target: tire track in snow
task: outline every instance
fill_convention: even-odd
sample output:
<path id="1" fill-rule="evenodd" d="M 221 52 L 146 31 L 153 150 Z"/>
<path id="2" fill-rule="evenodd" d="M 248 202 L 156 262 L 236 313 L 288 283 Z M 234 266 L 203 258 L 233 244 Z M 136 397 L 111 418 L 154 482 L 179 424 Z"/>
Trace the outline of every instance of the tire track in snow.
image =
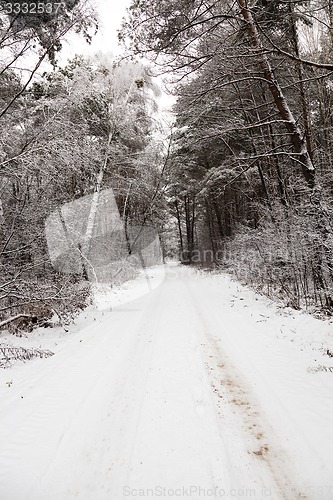
<path id="1" fill-rule="evenodd" d="M 260 408 L 244 382 L 231 364 L 226 356 L 221 350 L 214 338 L 208 337 L 208 345 L 207 354 L 209 352 L 210 364 L 215 363 L 211 372 L 212 384 L 213 390 L 217 397 L 226 404 L 232 405 L 240 416 L 243 422 L 245 431 L 251 436 L 251 439 L 248 453 L 255 455 L 257 459 L 263 462 L 269 469 L 276 485 L 276 492 L 283 498 L 287 500 L 291 498 L 300 498 L 307 499 L 306 495 L 302 493 L 295 487 L 290 479 L 291 471 L 286 471 L 286 464 L 290 461 L 281 448 L 278 447 L 277 440 L 272 429 L 264 419 Z"/>
<path id="2" fill-rule="evenodd" d="M 139 330 L 141 332 L 149 330 L 152 332 L 152 337 L 150 341 L 151 345 L 150 350 L 144 357 L 145 363 L 140 363 L 140 368 L 139 372 L 141 376 L 141 383 L 136 378 L 136 382 L 139 388 L 139 403 L 136 411 L 135 422 L 135 426 L 133 430 L 133 434 L 130 440 L 132 444 L 127 461 L 127 470 L 124 476 L 125 478 L 123 484 L 126 485 L 130 484 L 130 479 L 132 471 L 134 452 L 137 444 L 139 431 L 142 418 L 143 407 L 147 389 L 148 378 L 157 338 L 159 334 L 159 328 L 161 321 L 161 313 L 163 305 L 161 298 L 161 288 L 159 288 L 152 306 L 155 312 L 154 316 L 149 315 L 143 320 Z"/>
<path id="3" fill-rule="evenodd" d="M 256 498 L 262 498 L 262 485 L 277 485 L 274 500 L 292 497 L 292 484 L 288 483 L 289 497 L 281 491 L 288 481 L 273 452 L 279 448 L 272 445 L 273 434 L 266 425 L 244 381 L 218 345 L 219 331 L 223 330 L 223 311 L 214 311 L 209 296 L 205 296 L 191 271 L 180 268 L 156 290 L 137 303 L 142 310 L 125 315 L 126 307 L 115 309 L 104 324 L 110 331 L 95 340 L 92 335 L 87 346 L 80 344 L 75 360 L 60 355 L 45 361 L 43 375 L 51 378 L 47 381 L 40 380 L 46 398 L 31 413 L 23 412 L 15 423 L 22 426 L 12 442 L 12 460 L 2 473 L 2 478 L 8 483 L 7 472 L 16 473 L 22 482 L 16 486 L 14 497 L 3 496 L 5 500 L 27 500 L 27 489 L 31 487 L 29 500 L 121 500 L 123 485 L 150 486 L 162 481 L 170 487 L 196 483 L 208 488 L 219 485 L 228 492 L 232 488 L 244 489 L 256 489 Z M 30 445 L 37 438 L 46 440 L 39 444 L 39 456 L 26 469 L 14 468 L 30 458 Z M 68 408 L 65 416 L 60 414 L 58 408 L 64 397 L 68 398 Z M 88 365 L 91 356 L 101 360 L 97 370 Z M 60 420 L 53 437 L 52 421 L 55 414 Z M 19 459 L 20 439 L 24 440 L 24 456 Z M 247 411 L 253 419 L 248 425 Z M 261 449 L 268 442 L 269 450 Z M 15 433 L 14 423 L 10 428 Z"/>
<path id="4" fill-rule="evenodd" d="M 244 379 L 237 371 L 221 347 L 219 335 L 214 335 L 214 332 L 224 331 L 226 327 L 222 324 L 223 318 L 223 311 L 218 316 L 212 307 L 208 296 L 200 293 L 200 290 L 195 287 L 195 280 L 189 283 L 188 288 L 193 300 L 201 327 L 207 372 L 210 379 L 219 415 L 223 417 L 232 408 L 233 413 L 239 417 L 239 423 L 249 438 L 248 443 L 249 449 L 248 454 L 254 456 L 258 463 L 254 467 L 263 478 L 263 485 L 271 486 L 272 482 L 275 486 L 274 498 L 290 500 L 290 498 L 302 498 L 308 498 L 294 486 L 293 482 L 290 478 L 292 474 L 287 465 L 290 461 L 279 445 L 273 430 L 265 420 L 261 410 Z M 273 481 L 266 476 L 268 471 Z"/>
<path id="5" fill-rule="evenodd" d="M 103 389 L 102 393 L 109 418 L 101 432 L 98 443 L 88 442 L 86 448 L 95 446 L 96 450 L 95 455 L 92 451 L 89 463 L 90 473 L 88 477 L 82 479 L 81 487 L 77 490 L 71 486 L 71 490 L 63 491 L 61 496 L 62 500 L 76 497 L 89 500 L 93 497 L 103 500 L 109 500 L 115 493 L 117 498 L 121 498 L 120 487 L 125 484 L 131 467 L 133 450 L 135 444 L 144 396 L 147 374 L 149 370 L 149 361 L 152 355 L 155 335 L 158 330 L 155 316 L 153 323 L 150 316 L 150 309 L 160 307 L 159 289 L 149 296 L 149 306 L 137 324 L 128 325 L 129 331 L 129 342 L 127 346 L 126 358 L 120 358 L 117 369 L 110 371 L 105 366 L 101 370 L 101 376 L 88 392 L 93 396 L 97 386 L 100 382 L 104 385 L 103 380 L 109 373 L 110 383 L 107 393 Z M 58 449 L 57 454 L 54 458 L 52 468 L 56 465 L 60 472 L 62 467 L 61 455 L 66 454 L 66 449 L 70 444 L 73 428 L 68 428 L 66 434 L 69 442 Z M 121 314 L 121 310 L 126 310 L 126 306 L 114 309 L 114 314 Z M 96 426 L 99 422 L 97 413 L 92 420 L 92 425 Z M 108 348 L 113 349 L 113 344 L 109 339 Z M 97 448 L 101 446 L 103 440 L 103 453 Z M 33 498 L 43 499 L 42 492 L 38 496 Z M 87 396 L 82 402 L 87 406 Z M 124 316 L 120 324 L 124 328 Z M 71 478 L 68 478 L 68 484 L 71 485 Z M 46 476 L 45 485 L 49 482 Z M 53 500 L 58 500 L 56 495 Z M 47 468 L 51 470 L 51 465 Z"/>
<path id="6" fill-rule="evenodd" d="M 116 318 L 113 314 L 106 317 L 101 324 L 89 326 L 89 337 L 87 342 L 83 334 L 83 344 L 77 339 L 70 339 L 69 344 L 78 344 L 76 357 L 66 358 L 66 348 L 41 366 L 42 374 L 39 378 L 31 365 L 26 365 L 26 377 L 31 369 L 35 376 L 33 383 L 35 387 L 43 386 L 42 390 L 33 394 L 34 404 L 29 399 L 29 394 L 22 402 L 22 412 L 15 414 L 14 421 L 9 422 L 6 431 L 12 433 L 12 437 L 1 450 L 3 456 L 0 481 L 0 497 L 9 500 L 28 498 L 32 500 L 50 498 L 59 499 L 59 477 L 65 484 L 66 469 L 63 458 L 72 455 L 76 457 L 84 452 L 89 453 L 95 446 L 93 439 L 93 429 L 100 424 L 101 416 L 98 412 L 111 415 L 113 407 L 106 408 L 103 399 L 108 403 L 108 391 L 112 391 L 116 388 L 113 402 L 116 407 L 121 398 L 117 394 L 117 386 L 114 381 L 118 382 L 118 388 L 127 378 L 128 372 L 122 370 L 121 363 L 124 361 L 121 356 L 117 359 L 117 343 L 122 347 L 120 354 L 126 352 L 126 357 L 138 360 L 140 337 L 136 335 L 136 328 L 142 324 L 143 331 L 149 314 L 144 307 L 143 318 L 140 311 L 138 323 L 138 314 L 126 321 L 130 334 L 116 331 L 123 325 L 123 317 Z M 76 492 L 67 490 L 64 484 L 61 490 L 61 499 L 76 497 Z M 16 482 L 14 477 L 10 480 L 14 473 L 22 478 L 25 487 L 23 492 L 20 484 Z M 140 391 L 140 369 L 133 381 Z M 111 316 L 115 332 L 108 331 L 108 320 Z M 95 454 L 97 467 L 103 459 Z M 21 381 L 22 389 L 27 389 L 28 382 Z M 90 363 L 94 359 L 101 359 L 96 371 L 96 362 Z M 102 436 L 105 441 L 104 449 L 107 453 L 107 438 Z M 59 415 L 58 407 L 67 409 Z M 86 435 L 89 435 L 90 442 L 85 443 Z M 24 402 L 30 403 L 25 410 Z M 150 340 L 144 339 L 145 346 Z M 52 492 L 51 483 L 56 487 Z M 86 370 L 81 370 L 86 364 Z M 82 417 L 88 421 L 82 422 Z M 86 479 L 82 477 L 81 484 Z M 68 483 L 72 483 L 69 476 Z M 87 499 L 92 498 L 87 494 Z"/>
<path id="7" fill-rule="evenodd" d="M 195 318 L 191 299 L 187 295 L 183 281 L 177 276 L 167 276 L 161 297 L 163 306 L 161 310 L 160 329 L 157 336 L 148 376 L 146 397 L 144 399 L 132 461 L 132 466 L 127 484 L 136 490 L 159 486 L 181 491 L 182 487 L 197 486 L 211 490 L 223 480 L 223 486 L 227 486 L 229 479 L 230 461 L 227 456 L 227 449 L 220 441 L 219 428 L 202 358 L 200 342 L 194 330 Z"/>

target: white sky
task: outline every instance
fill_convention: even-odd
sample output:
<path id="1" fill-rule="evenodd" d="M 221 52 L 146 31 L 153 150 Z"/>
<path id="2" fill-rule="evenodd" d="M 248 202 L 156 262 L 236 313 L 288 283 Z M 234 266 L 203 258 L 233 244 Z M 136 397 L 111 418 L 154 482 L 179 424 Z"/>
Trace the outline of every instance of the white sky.
<path id="1" fill-rule="evenodd" d="M 118 45 L 117 32 L 121 24 L 122 19 L 126 14 L 126 10 L 131 4 L 131 0 L 94 0 L 93 3 L 99 15 L 99 29 L 97 33 L 93 38 L 91 44 L 87 43 L 82 36 L 78 35 L 72 34 L 65 40 L 63 40 L 63 48 L 58 56 L 58 61 L 62 67 L 67 63 L 68 59 L 72 59 L 76 54 L 93 55 L 99 52 L 115 56 L 121 54 L 122 47 Z M 175 101 L 174 97 L 167 95 L 163 92 L 162 98 L 159 99 L 160 112 L 168 111 Z"/>
<path id="2" fill-rule="evenodd" d="M 120 27 L 122 18 L 125 16 L 127 7 L 131 4 L 131 0 L 94 0 L 93 3 L 99 15 L 99 28 L 98 32 L 93 38 L 91 45 L 87 44 L 81 35 L 71 35 L 67 40 L 63 42 L 63 49 L 59 59 L 64 64 L 68 59 L 73 58 L 77 54 L 84 54 L 91 55 L 99 51 L 106 53 L 111 53 L 115 55 L 121 53 L 121 47 L 118 46 L 117 37 L 117 29 Z"/>

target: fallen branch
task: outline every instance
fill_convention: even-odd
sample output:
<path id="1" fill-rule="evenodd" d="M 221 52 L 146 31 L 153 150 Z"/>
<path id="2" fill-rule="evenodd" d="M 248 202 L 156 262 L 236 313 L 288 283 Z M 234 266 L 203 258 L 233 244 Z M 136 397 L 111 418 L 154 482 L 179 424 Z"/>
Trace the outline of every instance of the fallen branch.
<path id="1" fill-rule="evenodd" d="M 0 368 L 5 368 L 10 366 L 12 360 L 20 360 L 24 361 L 33 359 L 34 357 L 45 358 L 55 355 L 52 351 L 39 349 L 38 348 L 28 349 L 22 347 L 4 346 L 0 346 Z"/>

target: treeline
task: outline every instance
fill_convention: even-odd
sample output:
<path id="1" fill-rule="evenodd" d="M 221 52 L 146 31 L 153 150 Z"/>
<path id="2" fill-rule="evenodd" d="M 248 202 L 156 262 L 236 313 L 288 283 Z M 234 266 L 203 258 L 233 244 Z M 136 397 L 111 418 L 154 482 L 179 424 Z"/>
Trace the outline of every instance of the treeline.
<path id="1" fill-rule="evenodd" d="M 238 277 L 275 297 L 280 296 L 295 308 L 306 306 L 332 312 L 333 306 L 332 152 L 332 101 L 333 5 L 331 1 L 251 1 L 244 0 L 217 2 L 210 0 L 163 2 L 149 0 L 144 4 L 134 0 L 119 37 L 125 42 L 132 35 L 131 51 L 151 57 L 171 75 L 175 93 L 179 96 L 176 107 L 176 129 L 168 189 L 170 209 L 177 221 L 182 258 L 184 262 L 227 267 Z"/>
<path id="2" fill-rule="evenodd" d="M 64 274 L 51 265 L 45 234 L 45 223 L 50 214 L 59 212 L 63 205 L 109 188 L 116 199 L 119 214 L 125 227 L 151 224 L 162 228 L 166 215 L 166 206 L 157 192 L 161 182 L 160 176 L 163 165 L 163 149 L 156 138 L 157 125 L 155 119 L 157 89 L 143 65 L 130 62 L 118 64 L 105 58 L 86 59 L 78 56 L 64 68 L 57 68 L 56 61 L 63 34 L 70 30 L 80 31 L 89 38 L 89 29 L 94 26 L 94 17 L 82 2 L 68 2 L 69 8 L 62 11 L 56 18 L 20 16 L 10 17 L 1 1 L 1 49 L 3 56 L 0 71 L 0 118 L 1 128 L 0 153 L 0 326 L 17 328 L 43 324 L 56 314 L 62 321 L 87 305 L 90 288 L 82 266 L 82 272 Z M 40 63 L 47 59 L 54 64 L 54 70 L 40 75 Z M 27 66 L 28 70 L 21 73 L 17 70 L 19 64 Z"/>

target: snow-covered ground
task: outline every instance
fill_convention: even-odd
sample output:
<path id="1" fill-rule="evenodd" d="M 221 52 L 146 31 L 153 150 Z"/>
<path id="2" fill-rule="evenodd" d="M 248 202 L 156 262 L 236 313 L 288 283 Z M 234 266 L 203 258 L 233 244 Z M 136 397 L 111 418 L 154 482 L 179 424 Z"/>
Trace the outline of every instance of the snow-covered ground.
<path id="1" fill-rule="evenodd" d="M 100 289 L 96 291 L 95 306 L 88 308 L 66 332 L 59 328 L 38 330 L 20 339 L 0 333 L 0 343 L 48 349 L 56 353 L 51 358 L 14 363 L 10 369 L 0 369 L 0 500 L 113 500 L 147 498 L 253 498 L 331 500 L 333 496 L 333 364 L 333 324 L 277 305 L 235 282 L 228 275 L 206 274 L 181 266 L 169 265 L 150 270 L 135 281 L 116 290 Z"/>

